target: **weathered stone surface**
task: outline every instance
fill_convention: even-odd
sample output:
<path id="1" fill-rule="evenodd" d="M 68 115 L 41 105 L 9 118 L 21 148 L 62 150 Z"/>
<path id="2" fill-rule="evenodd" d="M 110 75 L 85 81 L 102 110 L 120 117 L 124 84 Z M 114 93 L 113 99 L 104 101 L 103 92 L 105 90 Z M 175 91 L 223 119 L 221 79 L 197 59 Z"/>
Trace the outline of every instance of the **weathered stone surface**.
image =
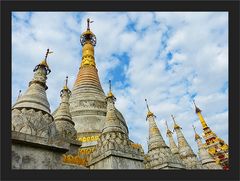
<path id="1" fill-rule="evenodd" d="M 67 166 L 62 163 L 62 155 L 67 152 L 70 153 L 76 153 L 81 144 L 71 142 L 61 141 L 54 141 L 47 138 L 40 137 L 19 132 L 14 132 L 13 130 L 12 135 L 12 168 L 15 169 L 70 169 L 75 168 L 82 169 L 83 167 L 75 165 L 76 166 Z"/>
<path id="2" fill-rule="evenodd" d="M 50 114 L 50 108 L 49 103 L 47 99 L 46 91 L 45 91 L 47 87 L 46 85 L 47 75 L 47 69 L 46 67 L 39 64 L 34 70 L 35 72 L 32 81 L 30 81 L 29 86 L 27 90 L 22 96 L 18 98 L 17 102 L 13 105 L 13 109 L 16 108 L 20 109 L 23 108 L 32 108 L 44 111 L 45 112 Z"/>
<path id="3" fill-rule="evenodd" d="M 174 122 L 174 129 L 177 135 L 178 144 L 178 148 L 180 156 L 183 162 L 187 169 L 202 169 L 202 165 L 195 154 L 185 138 L 181 130 L 182 128 L 178 125 L 176 123 L 174 119 L 173 118 Z"/>
<path id="4" fill-rule="evenodd" d="M 143 158 L 143 151 L 141 147 L 134 147 L 132 142 L 128 139 L 128 131 L 121 126 L 121 119 L 117 116 L 117 112 L 114 104 L 115 102 L 115 98 L 111 92 L 107 98 L 107 111 L 106 120 L 101 133 L 100 138 L 96 147 L 95 151 L 90 155 L 89 160 L 89 164 L 90 168 L 95 169 L 100 169 L 98 168 L 105 169 L 144 169 Z"/>
<path id="5" fill-rule="evenodd" d="M 213 158 L 208 152 L 206 148 L 204 146 L 201 140 L 201 137 L 197 134 L 195 129 L 194 128 L 195 134 L 195 141 L 197 142 L 198 148 L 198 154 L 201 162 L 203 166 L 203 169 L 222 169 L 222 166 L 221 165 L 216 163 L 216 162 Z"/>
<path id="6" fill-rule="evenodd" d="M 173 169 L 171 168 L 180 169 L 185 169 L 185 167 L 180 159 L 177 159 L 175 155 L 172 153 L 170 149 L 166 144 L 157 126 L 154 118 L 155 116 L 149 111 L 147 118 L 147 120 L 149 123 L 149 135 L 148 148 L 148 152 L 146 156 L 144 161 L 146 170 L 147 169 Z"/>
<path id="7" fill-rule="evenodd" d="M 54 116 L 55 123 L 56 125 L 56 129 L 58 132 L 58 134 L 64 138 L 75 140 L 77 139 L 77 132 L 73 125 L 75 125 L 73 121 L 72 122 L 72 117 L 69 110 L 69 98 L 71 94 L 71 92 L 68 88 L 67 85 L 67 81 L 66 79 L 66 84 L 60 93 L 61 98 L 61 102 L 59 106 L 55 112 L 53 116 Z"/>
<path id="8" fill-rule="evenodd" d="M 12 131 L 15 131 L 33 135 L 44 137 L 53 137 L 56 133 L 56 129 L 55 124 L 53 121 L 53 117 L 49 114 L 42 111 L 28 108 L 24 108 L 20 109 L 13 109 L 12 112 Z"/>

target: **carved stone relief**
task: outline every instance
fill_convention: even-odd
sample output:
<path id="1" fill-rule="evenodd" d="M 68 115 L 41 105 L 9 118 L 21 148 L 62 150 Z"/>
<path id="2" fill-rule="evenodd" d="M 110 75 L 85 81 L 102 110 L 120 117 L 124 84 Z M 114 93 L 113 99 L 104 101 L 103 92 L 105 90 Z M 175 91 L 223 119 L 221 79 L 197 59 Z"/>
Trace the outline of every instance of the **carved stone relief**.
<path id="1" fill-rule="evenodd" d="M 56 133 L 56 129 L 55 124 L 51 115 L 50 115 L 41 111 L 37 111 L 33 109 L 28 109 L 24 108 L 20 110 L 18 109 L 14 109 L 12 112 L 12 131 L 22 132 L 23 133 L 34 135 L 42 137 L 53 137 Z"/>

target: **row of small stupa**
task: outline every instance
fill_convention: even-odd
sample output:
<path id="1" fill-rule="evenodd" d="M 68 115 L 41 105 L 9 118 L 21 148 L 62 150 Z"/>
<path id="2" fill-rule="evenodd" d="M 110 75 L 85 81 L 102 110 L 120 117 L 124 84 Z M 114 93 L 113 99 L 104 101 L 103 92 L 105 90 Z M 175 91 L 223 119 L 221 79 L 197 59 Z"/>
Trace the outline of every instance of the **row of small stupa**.
<path id="1" fill-rule="evenodd" d="M 174 141 L 172 133 L 167 127 L 167 135 L 169 139 L 169 147 L 164 141 L 155 121 L 155 117 L 148 107 L 147 119 L 149 124 L 149 130 L 148 151 L 145 155 L 141 147 L 134 148 L 133 143 L 129 138 L 128 133 L 128 129 L 124 119 L 119 115 L 119 111 L 115 107 L 115 103 L 116 99 L 111 90 L 111 85 L 109 92 L 105 98 L 106 104 L 106 114 L 103 126 L 100 131 L 100 137 L 96 144 L 92 146 L 96 149 L 88 156 L 88 161 L 87 166 L 91 169 L 99 168 L 93 165 L 101 161 L 106 153 L 131 160 L 138 160 L 139 163 L 137 168 L 156 169 L 223 169 L 213 158 L 209 153 L 202 142 L 200 136 L 195 132 L 195 139 L 198 145 L 199 160 L 183 135 L 181 128 L 176 122 L 173 116 L 174 124 L 174 130 L 177 135 L 178 147 Z M 73 121 L 73 116 L 70 110 L 70 100 L 77 99 L 72 94 L 67 85 L 67 78 L 65 84 L 60 93 L 61 103 L 54 113 L 50 113 L 50 106 L 46 94 L 46 84 L 47 76 L 51 71 L 47 63 L 47 58 L 50 52 L 48 49 L 44 60 L 34 68 L 34 76 L 27 90 L 23 95 L 19 96 L 12 108 L 12 130 L 48 138 L 54 138 L 56 136 L 72 140 L 76 140 L 78 134 L 82 134 L 76 128 L 75 124 L 80 122 Z M 99 91 L 101 87 L 97 74 L 95 61 L 93 55 L 94 51 L 93 47 L 96 43 L 96 38 L 89 28 L 89 19 L 88 22 L 88 28 L 81 38 L 81 42 L 83 46 L 83 55 L 81 67 L 73 90 L 79 94 L 80 91 L 77 89 L 76 85 L 80 86 L 81 90 L 86 91 L 87 85 L 92 91 L 96 86 Z M 87 76 L 90 70 L 91 76 Z M 89 84 L 93 78 L 93 84 Z M 31 119 L 25 119 L 30 115 Z M 82 84 L 86 87 L 81 87 Z M 79 115 L 74 116 L 79 118 Z M 37 118 L 33 119 L 34 115 Z"/>

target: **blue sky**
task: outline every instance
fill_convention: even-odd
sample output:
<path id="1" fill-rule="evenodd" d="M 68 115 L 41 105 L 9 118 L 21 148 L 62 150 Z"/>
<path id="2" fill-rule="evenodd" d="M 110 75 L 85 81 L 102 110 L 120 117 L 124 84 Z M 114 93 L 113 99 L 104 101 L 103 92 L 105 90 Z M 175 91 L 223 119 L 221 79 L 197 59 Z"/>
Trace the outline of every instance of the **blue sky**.
<path id="1" fill-rule="evenodd" d="M 150 108 L 157 117 L 156 121 L 167 144 L 166 131 L 164 120 L 168 121 L 169 127 L 172 128 L 171 114 L 175 115 L 177 121 L 182 128 L 187 140 L 197 154 L 197 146 L 194 140 L 194 134 L 191 124 L 195 125 L 199 134 L 202 133 L 201 125 L 194 111 L 192 101 L 193 97 L 201 109 L 207 123 L 218 136 L 228 142 L 228 12 L 222 12 L 91 12 L 13 12 L 12 17 L 12 104 L 16 101 L 19 89 L 25 92 L 33 74 L 32 70 L 44 57 L 47 48 L 55 52 L 49 56 L 48 62 L 52 71 L 47 80 L 48 89 L 47 94 L 52 113 L 56 108 L 61 100 L 57 96 L 63 85 L 66 75 L 69 75 L 69 87 L 73 86 L 81 61 L 81 45 L 79 39 L 80 35 L 86 28 L 86 21 L 88 17 L 94 21 L 91 25 L 91 29 L 97 37 L 97 44 L 95 48 L 95 57 L 101 83 L 106 94 L 108 89 L 108 80 L 112 79 L 113 91 L 117 99 L 116 106 L 122 113 L 126 120 L 130 131 L 129 136 L 135 142 L 142 144 L 147 151 L 148 124 L 145 120 L 147 111 L 144 99 L 148 99 Z"/>

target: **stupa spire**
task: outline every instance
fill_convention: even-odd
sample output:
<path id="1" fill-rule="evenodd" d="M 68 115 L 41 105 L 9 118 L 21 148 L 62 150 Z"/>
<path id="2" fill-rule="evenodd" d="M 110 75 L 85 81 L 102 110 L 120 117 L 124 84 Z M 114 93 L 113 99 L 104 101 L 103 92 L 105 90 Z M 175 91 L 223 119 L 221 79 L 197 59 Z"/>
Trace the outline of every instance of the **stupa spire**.
<path id="1" fill-rule="evenodd" d="M 165 168 L 170 168 L 182 169 L 186 168 L 182 165 L 181 160 L 177 159 L 170 149 L 166 144 L 155 121 L 155 117 L 153 113 L 150 110 L 147 101 L 147 99 L 145 99 L 148 111 L 147 116 L 147 120 L 149 124 L 149 131 L 148 148 L 148 152 L 145 159 L 146 163 L 146 168 L 156 169 Z M 154 159 L 158 154 L 159 159 Z"/>
<path id="2" fill-rule="evenodd" d="M 195 111 L 198 116 L 200 121 L 203 128 L 204 129 L 206 129 L 208 127 L 206 122 L 203 117 L 201 113 L 201 109 L 199 109 L 196 105 L 195 101 L 193 100 L 194 105 L 195 107 Z"/>
<path id="3" fill-rule="evenodd" d="M 16 103 L 13 107 L 16 108 L 26 107 L 31 108 L 39 109 L 44 111 L 48 113 L 50 113 L 50 107 L 49 103 L 47 99 L 46 92 L 45 92 L 47 89 L 48 88 L 46 84 L 47 76 L 51 71 L 47 63 L 47 58 L 49 54 L 53 53 L 51 50 L 50 52 L 48 48 L 44 59 L 40 64 L 39 64 L 35 67 L 33 71 L 35 72 L 33 78 L 29 83 L 29 86 L 27 90 L 22 96 L 18 97 L 18 99 Z"/>
<path id="4" fill-rule="evenodd" d="M 47 97 L 46 92 L 47 86 L 46 84 L 47 76 L 51 71 L 47 63 L 47 57 L 51 52 L 47 48 L 47 52 L 43 61 L 34 68 L 34 75 L 32 79 L 29 83 L 28 89 L 24 92 L 22 96 L 19 96 L 16 102 L 12 108 L 12 131 L 18 131 L 24 133 L 38 136 L 43 137 L 50 137 L 54 136 L 56 131 L 55 126 L 53 123 L 53 118 L 50 112 L 50 106 Z"/>
<path id="5" fill-rule="evenodd" d="M 227 144 L 220 138 L 215 134 L 207 124 L 201 113 L 202 112 L 196 105 L 194 100 L 193 102 L 195 107 L 195 111 L 199 119 L 203 129 L 203 138 L 205 139 L 206 143 L 205 145 L 208 150 L 208 151 L 213 157 L 216 161 L 218 163 L 225 169 L 227 170 L 229 169 L 228 156 L 228 144 Z"/>
<path id="6" fill-rule="evenodd" d="M 126 168 L 126 164 L 128 169 L 135 168 L 144 168 L 143 159 L 143 150 L 141 145 L 135 144 L 128 138 L 128 132 L 126 128 L 122 123 L 121 119 L 116 108 L 115 107 L 115 103 L 116 99 L 112 93 L 111 86 L 111 81 L 109 81 L 109 92 L 106 98 L 107 104 L 107 110 L 106 117 L 103 128 L 98 141 L 93 152 L 89 155 L 89 163 L 90 167 L 94 167 L 101 168 L 103 164 L 108 168 L 122 169 L 123 167 Z M 129 159 L 133 159 L 137 161 L 138 160 L 140 161 L 138 165 L 129 164 Z M 120 165 L 116 161 L 124 155 L 128 155 L 122 160 Z M 99 162 L 104 162 L 102 163 L 99 164 Z"/>
<path id="7" fill-rule="evenodd" d="M 77 133 L 74 127 L 75 124 L 74 123 L 72 120 L 72 119 L 69 108 L 69 100 L 71 93 L 67 86 L 68 80 L 68 76 L 66 76 L 65 83 L 62 90 L 60 92 L 61 102 L 59 106 L 54 114 L 54 118 L 56 126 L 56 130 L 57 129 L 59 134 L 65 138 L 71 139 L 75 139 L 74 140 L 77 138 Z"/>
<path id="8" fill-rule="evenodd" d="M 87 30 L 81 35 L 80 40 L 82 47 L 83 45 L 82 54 L 82 60 L 81 67 L 85 65 L 91 65 L 95 67 L 96 66 L 95 62 L 94 53 L 94 47 L 96 44 L 96 37 L 92 31 L 91 33 L 90 27 L 90 23 L 94 22 L 89 20 L 91 19 L 88 18 L 87 21 Z"/>
<path id="9" fill-rule="evenodd" d="M 103 128 L 102 133 L 111 132 L 119 132 L 126 133 L 122 127 L 121 125 L 121 121 L 119 119 L 117 115 L 117 112 L 115 107 L 115 103 L 116 99 L 112 92 L 111 87 L 111 80 L 109 80 L 109 92 L 107 98 L 106 96 L 107 104 L 107 109 L 106 120 Z"/>
<path id="10" fill-rule="evenodd" d="M 87 87 L 93 89 L 97 89 L 101 91 L 103 94 L 103 92 L 99 79 L 98 75 L 98 71 L 96 67 L 95 59 L 94 54 L 94 46 L 96 46 L 96 37 L 94 33 L 90 30 L 90 23 L 94 22 L 89 20 L 91 19 L 88 18 L 87 21 L 87 30 L 81 34 L 80 38 L 80 42 L 82 46 L 82 59 L 79 72 L 78 73 L 73 89 L 74 89 L 80 86 L 85 88 Z M 73 93 L 74 95 L 74 90 Z"/>
<path id="11" fill-rule="evenodd" d="M 179 154 L 179 152 L 176 144 L 173 138 L 173 135 L 171 134 L 173 134 L 170 130 L 168 126 L 168 124 L 166 120 L 165 123 L 167 130 L 167 136 L 169 139 L 169 146 L 171 150 L 174 154 Z"/>
<path id="12" fill-rule="evenodd" d="M 208 152 L 201 140 L 201 137 L 197 134 L 196 129 L 192 124 L 195 134 L 195 141 L 197 142 L 198 148 L 198 152 L 199 158 L 202 164 L 204 169 L 222 169 L 222 167 L 218 164 L 216 162 L 213 158 Z"/>
<path id="13" fill-rule="evenodd" d="M 182 129 L 181 127 L 177 125 L 175 118 L 172 114 L 171 117 L 172 117 L 174 124 L 174 131 L 176 132 L 177 136 L 178 144 L 178 148 L 180 156 L 183 162 L 189 170 L 190 169 L 198 169 L 202 168 L 201 164 L 198 160 L 197 157 L 188 143 L 183 134 L 181 129 Z"/>

